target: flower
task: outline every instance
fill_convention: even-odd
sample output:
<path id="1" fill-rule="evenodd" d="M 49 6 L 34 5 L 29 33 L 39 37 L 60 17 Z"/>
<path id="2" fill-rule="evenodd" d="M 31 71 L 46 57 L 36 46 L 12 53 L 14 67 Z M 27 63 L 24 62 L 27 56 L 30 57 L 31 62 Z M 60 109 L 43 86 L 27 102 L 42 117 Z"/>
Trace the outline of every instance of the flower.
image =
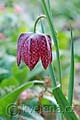
<path id="1" fill-rule="evenodd" d="M 0 33 L 0 39 L 5 39 L 7 37 L 2 33 Z"/>
<path id="2" fill-rule="evenodd" d="M 17 13 L 21 13 L 23 10 L 23 8 L 17 5 L 14 6 L 14 11 Z"/>
<path id="3" fill-rule="evenodd" d="M 22 102 L 26 100 L 30 99 L 35 96 L 38 96 L 39 94 L 37 91 L 29 89 L 28 89 L 24 91 L 20 94 L 20 97 L 19 97 Z"/>
<path id="4" fill-rule="evenodd" d="M 5 6 L 4 5 L 0 5 L 0 12 L 3 12 L 5 10 Z"/>
<path id="5" fill-rule="evenodd" d="M 30 68 L 31 71 L 33 69 L 39 60 L 43 61 L 42 62 L 42 64 L 45 69 L 47 68 L 50 63 L 51 65 L 52 59 L 52 52 L 51 41 L 51 37 L 48 35 L 46 35 L 38 33 L 31 33 L 27 32 L 29 33 L 23 33 L 19 36 L 17 48 L 17 64 L 20 65 L 21 60 L 25 62 L 24 63 Z"/>

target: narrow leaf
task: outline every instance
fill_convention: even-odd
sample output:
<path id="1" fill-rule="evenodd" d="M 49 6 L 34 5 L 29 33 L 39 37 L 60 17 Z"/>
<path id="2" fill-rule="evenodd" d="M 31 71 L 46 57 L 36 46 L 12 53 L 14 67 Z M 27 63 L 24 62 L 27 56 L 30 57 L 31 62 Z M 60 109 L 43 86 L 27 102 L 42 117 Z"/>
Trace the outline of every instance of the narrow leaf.
<path id="1" fill-rule="evenodd" d="M 78 118 L 72 108 L 72 105 L 71 107 L 68 101 L 62 92 L 60 87 L 58 87 L 53 90 L 53 94 L 56 100 L 58 105 L 59 105 L 60 111 L 63 113 L 67 120 L 78 120 Z"/>
<path id="2" fill-rule="evenodd" d="M 71 106 L 72 106 L 73 95 L 74 83 L 74 45 L 72 31 L 72 27 L 71 30 L 71 59 L 70 72 L 70 77 L 68 89 L 68 99 Z"/>
<path id="3" fill-rule="evenodd" d="M 11 92 L 7 95 L 1 98 L 0 101 L 0 115 L 6 115 L 7 109 L 8 106 L 15 103 L 18 97 L 21 93 L 22 92 L 26 89 L 30 88 L 31 87 L 35 84 L 42 84 L 45 82 L 41 81 L 36 81 L 38 80 L 32 82 L 28 82 L 15 89 L 15 90 Z"/>
<path id="4" fill-rule="evenodd" d="M 60 63 L 59 50 L 57 38 L 56 32 L 53 24 L 52 17 L 48 8 L 47 7 L 45 0 L 41 0 L 44 11 L 46 15 L 49 26 L 51 31 L 52 37 L 53 38 L 56 49 L 56 53 L 58 66 L 58 70 L 59 76 L 58 74 L 58 79 L 62 87 L 61 78 L 61 70 Z"/>

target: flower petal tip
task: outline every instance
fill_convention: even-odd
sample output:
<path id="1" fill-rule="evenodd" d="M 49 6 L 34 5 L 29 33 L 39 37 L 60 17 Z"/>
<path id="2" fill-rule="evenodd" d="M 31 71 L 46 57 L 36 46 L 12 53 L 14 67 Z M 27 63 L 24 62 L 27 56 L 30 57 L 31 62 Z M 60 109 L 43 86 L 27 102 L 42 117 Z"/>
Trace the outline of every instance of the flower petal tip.
<path id="1" fill-rule="evenodd" d="M 51 41 L 51 37 L 48 35 L 41 34 L 35 33 L 22 33 L 19 38 L 18 40 L 17 53 L 17 64 L 19 67 L 21 60 L 29 67 L 30 71 L 32 71 L 39 60 L 41 59 L 43 67 L 45 68 L 43 69 L 47 69 L 48 65 L 52 62 L 52 52 Z"/>

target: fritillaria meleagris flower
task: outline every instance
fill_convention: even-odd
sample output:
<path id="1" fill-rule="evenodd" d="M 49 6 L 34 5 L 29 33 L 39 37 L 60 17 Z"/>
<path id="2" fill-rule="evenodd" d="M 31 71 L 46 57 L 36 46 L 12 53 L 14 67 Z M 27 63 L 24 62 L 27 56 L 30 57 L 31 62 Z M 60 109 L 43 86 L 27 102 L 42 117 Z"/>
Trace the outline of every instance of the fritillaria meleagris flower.
<path id="1" fill-rule="evenodd" d="M 50 63 L 51 65 L 52 59 L 52 52 L 51 43 L 51 39 L 49 35 L 40 34 L 36 33 L 22 33 L 19 37 L 18 41 L 17 52 L 17 64 L 20 65 L 21 59 L 30 69 L 31 71 L 35 66 L 40 59 L 42 62 L 42 64 L 45 69 L 47 68 Z"/>

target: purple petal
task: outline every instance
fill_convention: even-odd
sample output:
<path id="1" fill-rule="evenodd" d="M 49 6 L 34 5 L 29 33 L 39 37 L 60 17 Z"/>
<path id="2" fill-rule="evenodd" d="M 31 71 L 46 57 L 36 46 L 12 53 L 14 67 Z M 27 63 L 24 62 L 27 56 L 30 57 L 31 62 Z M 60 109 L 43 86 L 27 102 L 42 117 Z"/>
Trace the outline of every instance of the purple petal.
<path id="1" fill-rule="evenodd" d="M 17 49 L 17 64 L 19 65 L 21 61 L 21 54 L 22 48 L 26 39 L 28 39 L 28 37 L 33 33 L 23 33 L 19 36 L 18 40 Z"/>
<path id="2" fill-rule="evenodd" d="M 28 66 L 30 69 L 31 71 L 37 63 L 39 59 L 39 50 L 38 45 L 37 36 L 35 35 L 33 35 L 31 36 L 25 41 L 24 46 L 22 52 L 22 56 L 21 54 L 23 61 L 24 61 L 27 66 L 28 64 Z"/>
<path id="3" fill-rule="evenodd" d="M 23 60 L 25 64 L 28 65 L 29 64 L 29 60 L 30 52 L 29 54 L 30 42 L 28 38 L 27 41 L 26 39 L 22 47 L 21 54 L 22 62 Z"/>
<path id="4" fill-rule="evenodd" d="M 49 52 L 49 64 L 51 64 L 52 60 L 52 45 L 51 38 L 48 34 L 47 36 L 48 40 L 47 38 L 50 48 L 49 50 L 48 48 Z"/>
<path id="5" fill-rule="evenodd" d="M 24 45 L 25 53 L 24 59 L 25 58 L 26 58 L 25 60 L 25 64 L 26 62 L 27 64 L 31 71 L 37 63 L 39 59 L 39 52 L 38 43 L 37 36 L 35 35 L 33 35 L 29 37 L 28 41 L 25 41 L 25 45 L 24 43 L 25 47 Z M 25 50 L 25 48 L 26 48 L 26 49 Z"/>
<path id="6" fill-rule="evenodd" d="M 18 40 L 17 51 L 17 64 L 19 65 L 21 61 L 21 59 L 23 60 L 26 65 L 31 69 L 29 70 L 32 70 L 39 60 L 40 59 L 41 59 L 43 67 L 46 69 L 47 68 L 50 63 L 51 65 L 52 59 L 52 52 L 51 39 L 49 35 L 39 34 L 28 33 L 24 33 L 22 34 L 21 34 Z"/>
<path id="7" fill-rule="evenodd" d="M 51 53 L 49 41 L 47 36 L 42 36 L 44 35 L 40 36 L 39 43 L 39 49 L 41 58 L 42 64 L 45 69 L 47 68 L 49 63 L 50 63 L 50 55 L 49 54 Z"/>
<path id="8" fill-rule="evenodd" d="M 37 35 L 34 35 L 31 39 L 30 50 L 30 54 L 31 52 L 30 57 L 31 57 L 30 60 L 30 69 L 32 70 L 39 60 L 39 49 L 38 44 Z"/>

